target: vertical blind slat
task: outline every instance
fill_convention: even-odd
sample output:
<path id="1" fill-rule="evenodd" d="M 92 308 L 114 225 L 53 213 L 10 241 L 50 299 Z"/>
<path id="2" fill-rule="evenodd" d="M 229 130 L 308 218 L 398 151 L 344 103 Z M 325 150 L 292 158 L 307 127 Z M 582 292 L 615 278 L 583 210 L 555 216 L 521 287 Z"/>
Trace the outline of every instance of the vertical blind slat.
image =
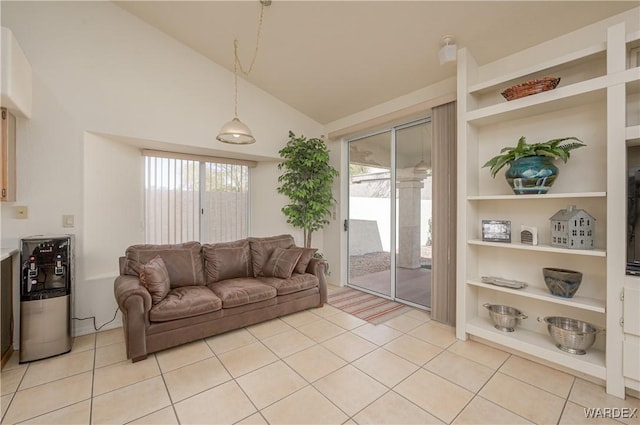
<path id="1" fill-rule="evenodd" d="M 241 165 L 201 162 L 193 160 L 145 156 L 145 214 L 145 235 L 146 243 L 158 244 L 183 242 L 202 239 L 203 243 L 223 242 L 241 239 L 247 237 L 248 221 L 248 166 Z M 201 214 L 200 207 L 205 211 Z"/>

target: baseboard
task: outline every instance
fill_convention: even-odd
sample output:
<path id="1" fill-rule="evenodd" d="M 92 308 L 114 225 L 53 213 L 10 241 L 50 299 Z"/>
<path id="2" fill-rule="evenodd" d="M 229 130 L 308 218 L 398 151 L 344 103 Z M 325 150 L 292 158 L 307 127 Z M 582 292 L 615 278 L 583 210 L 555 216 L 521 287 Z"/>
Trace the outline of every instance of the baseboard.
<path id="1" fill-rule="evenodd" d="M 0 369 L 2 369 L 11 357 L 14 352 L 13 346 L 9 346 L 9 347 L 2 356 L 1 359 Z"/>
<path id="2" fill-rule="evenodd" d="M 73 337 L 77 337 L 94 333 L 97 333 L 93 326 L 93 322 L 90 320 L 85 321 L 74 321 L 79 323 L 74 324 L 72 335 Z M 100 332 L 121 327 L 122 325 L 121 317 L 118 315 L 114 321 L 106 325 L 100 329 Z"/>

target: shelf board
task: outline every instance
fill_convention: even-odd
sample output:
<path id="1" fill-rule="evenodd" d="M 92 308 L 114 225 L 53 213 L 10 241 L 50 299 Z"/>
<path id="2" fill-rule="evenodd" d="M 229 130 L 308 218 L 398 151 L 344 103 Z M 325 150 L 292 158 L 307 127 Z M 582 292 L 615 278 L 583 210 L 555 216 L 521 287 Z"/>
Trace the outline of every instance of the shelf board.
<path id="1" fill-rule="evenodd" d="M 534 95 L 525 97 L 508 102 L 496 104 L 467 112 L 465 121 L 470 124 L 479 126 L 500 123 L 506 120 L 528 117 L 544 113 L 549 113 L 590 103 L 605 101 L 606 95 L 606 88 L 615 85 L 629 83 L 637 80 L 637 67 L 613 74 L 598 77 Z"/>
<path id="2" fill-rule="evenodd" d="M 481 201 L 488 200 L 492 201 L 499 200 L 524 200 L 555 199 L 585 198 L 606 198 L 607 194 L 606 192 L 581 192 L 579 193 L 551 193 L 543 194 L 521 195 L 517 195 L 513 194 L 509 195 L 486 195 L 468 196 L 467 201 Z"/>
<path id="3" fill-rule="evenodd" d="M 636 285 L 640 285 L 640 276 L 630 275 L 625 275 L 625 283 L 631 287 L 636 287 Z"/>
<path id="4" fill-rule="evenodd" d="M 606 90 L 606 77 L 597 77 L 596 81 L 590 80 L 525 97 L 505 103 L 501 103 L 474 110 L 468 112 L 466 121 L 470 124 L 482 126 L 500 122 L 505 120 L 522 118 L 543 113 L 548 113 L 570 108 L 585 104 L 604 101 Z"/>
<path id="5" fill-rule="evenodd" d="M 515 289 L 488 284 L 484 283 L 478 280 L 469 280 L 466 282 L 470 285 L 494 291 L 508 293 L 514 295 L 572 307 L 599 313 L 605 313 L 605 302 L 601 300 L 585 297 L 575 296 L 572 298 L 564 298 L 552 295 L 548 291 L 529 285 L 528 287 L 520 289 Z"/>
<path id="6" fill-rule="evenodd" d="M 496 330 L 489 321 L 482 318 L 476 318 L 466 323 L 466 332 L 470 334 L 525 353 L 538 357 L 547 361 L 551 361 L 568 368 L 602 379 L 606 379 L 605 353 L 591 348 L 583 355 L 575 355 L 564 352 L 556 348 L 550 336 L 519 328 L 514 332 L 508 333 Z M 600 334 L 597 338 L 603 338 Z"/>
<path id="7" fill-rule="evenodd" d="M 635 80 L 627 81 L 626 84 L 626 92 L 627 96 L 631 96 L 640 93 L 640 79 L 638 79 L 640 76 L 640 67 L 636 67 L 628 70 L 630 72 L 634 72 L 637 76 Z"/>
<path id="8" fill-rule="evenodd" d="M 513 72 L 504 75 L 499 77 L 475 84 L 469 88 L 469 92 L 472 94 L 492 89 L 496 89 L 501 92 L 505 87 L 497 87 L 502 85 L 506 85 L 508 82 L 526 78 L 526 76 L 570 63 L 576 64 L 588 57 L 606 51 L 606 42 L 600 42 L 584 49 L 569 53 L 535 65 Z"/>
<path id="9" fill-rule="evenodd" d="M 515 249 L 533 251 L 549 252 L 573 255 L 578 255 L 600 257 L 606 257 L 606 251 L 601 249 L 583 250 L 560 248 L 542 244 L 536 245 L 530 245 L 517 242 L 506 243 L 502 242 L 489 242 L 476 239 L 472 239 L 467 241 L 468 244 L 507 249 Z"/>
<path id="10" fill-rule="evenodd" d="M 637 126 L 632 126 L 626 127 L 626 139 L 628 143 L 626 143 L 630 146 L 639 146 L 640 144 L 640 125 L 635 125 Z"/>

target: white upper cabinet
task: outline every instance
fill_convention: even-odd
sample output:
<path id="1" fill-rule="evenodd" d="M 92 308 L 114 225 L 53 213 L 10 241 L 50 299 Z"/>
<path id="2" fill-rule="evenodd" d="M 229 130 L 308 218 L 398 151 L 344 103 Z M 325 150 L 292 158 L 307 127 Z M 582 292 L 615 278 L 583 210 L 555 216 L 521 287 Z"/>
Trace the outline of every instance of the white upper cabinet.
<path id="1" fill-rule="evenodd" d="M 1 78 L 0 85 L 1 97 L 0 101 L 2 106 L 6 107 L 12 114 L 26 118 L 30 118 L 32 109 L 32 71 L 29 63 L 20 46 L 10 30 L 2 26 L 1 31 L 1 68 L 0 72 Z"/>

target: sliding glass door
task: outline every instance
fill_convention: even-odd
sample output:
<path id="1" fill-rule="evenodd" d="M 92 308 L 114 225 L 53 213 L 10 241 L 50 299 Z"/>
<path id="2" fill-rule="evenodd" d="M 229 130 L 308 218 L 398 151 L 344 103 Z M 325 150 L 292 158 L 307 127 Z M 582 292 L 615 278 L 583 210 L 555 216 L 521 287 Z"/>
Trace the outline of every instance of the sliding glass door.
<path id="1" fill-rule="evenodd" d="M 349 284 L 384 296 L 391 297 L 392 270 L 391 265 L 392 234 L 391 230 L 391 131 L 386 131 L 349 142 L 349 219 L 348 223 L 349 235 Z"/>
<path id="2" fill-rule="evenodd" d="M 432 175 L 431 156 L 431 123 L 425 121 L 396 129 L 395 152 L 396 231 L 395 298 L 413 304 L 424 307 L 430 307 L 431 295 L 432 207 L 431 179 Z"/>
<path id="3" fill-rule="evenodd" d="M 424 308 L 430 308 L 431 279 L 431 132 L 429 120 L 421 120 L 349 141 L 349 216 L 348 225 L 349 285 L 393 299 Z"/>

